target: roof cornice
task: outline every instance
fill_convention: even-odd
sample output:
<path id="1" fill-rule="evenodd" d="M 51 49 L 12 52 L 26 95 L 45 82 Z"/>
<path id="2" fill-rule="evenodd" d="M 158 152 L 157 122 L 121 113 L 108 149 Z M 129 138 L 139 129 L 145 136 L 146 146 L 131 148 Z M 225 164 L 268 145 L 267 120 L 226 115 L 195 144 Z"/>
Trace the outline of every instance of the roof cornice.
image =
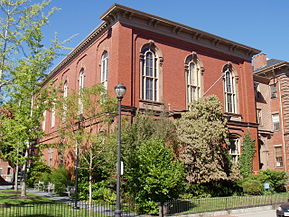
<path id="1" fill-rule="evenodd" d="M 283 69 L 285 68 L 289 69 L 289 62 L 285 61 L 283 61 L 278 63 L 277 63 L 268 67 L 264 67 L 256 70 L 255 72 L 254 70 L 254 76 L 270 76 L 271 72 L 273 75 L 273 72 L 275 77 L 277 75 L 274 73 L 278 73 L 278 71 Z"/>
<path id="2" fill-rule="evenodd" d="M 261 52 L 259 50 L 227 39 L 226 39 L 210 33 L 193 28 L 189 26 L 147 13 L 140 11 L 119 4 L 115 4 L 100 16 L 101 19 L 109 23 L 119 21 L 134 26 L 141 28 L 146 28 L 150 31 L 156 31 L 160 32 L 160 28 L 163 34 L 172 35 L 181 40 L 185 40 L 206 47 L 217 50 L 242 58 L 246 60 L 251 61 L 251 57 Z M 171 30 L 169 31 L 164 29 L 165 27 Z M 139 23 L 142 19 L 143 23 Z M 136 21 L 132 22 L 134 18 Z"/>
<path id="3" fill-rule="evenodd" d="M 206 47 L 233 55 L 242 58 L 246 60 L 251 61 L 252 56 L 257 54 L 261 51 L 254 48 L 246 46 L 242 44 L 228 40 L 218 36 L 199 30 L 179 23 L 163 18 L 143 12 L 118 4 L 114 4 L 105 12 L 103 14 L 100 18 L 104 21 L 95 29 L 62 60 L 48 75 L 43 84 L 44 85 L 60 70 L 64 67 L 76 56 L 88 46 L 105 32 L 106 30 L 117 22 L 127 22 L 133 18 L 137 18 L 145 21 L 148 25 L 147 29 L 151 31 L 151 26 L 155 27 L 160 25 L 165 26 L 172 29 L 173 34 L 175 34 L 175 37 L 181 40 L 185 40 Z M 178 33 L 185 33 L 190 35 L 190 40 L 186 40 L 185 36 Z M 141 29 L 144 26 L 140 26 Z"/>
<path id="4" fill-rule="evenodd" d="M 54 69 L 50 72 L 45 80 L 42 85 L 45 85 L 58 71 L 64 67 L 76 56 L 85 48 L 88 46 L 99 37 L 103 34 L 102 33 L 106 31 L 110 26 L 110 24 L 106 22 L 102 22 L 98 27 L 94 29 L 91 33 L 70 52 Z"/>

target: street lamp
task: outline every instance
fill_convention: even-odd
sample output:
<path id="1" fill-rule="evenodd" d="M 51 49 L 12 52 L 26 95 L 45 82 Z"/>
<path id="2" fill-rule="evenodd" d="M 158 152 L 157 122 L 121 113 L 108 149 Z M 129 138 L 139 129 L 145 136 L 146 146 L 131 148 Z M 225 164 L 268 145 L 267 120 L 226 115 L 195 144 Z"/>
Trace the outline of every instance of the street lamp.
<path id="1" fill-rule="evenodd" d="M 72 208 L 76 209 L 79 209 L 78 204 L 78 192 L 79 194 L 78 189 L 79 191 L 78 186 L 78 175 L 79 159 L 79 142 L 77 138 L 76 145 L 76 152 L 75 169 L 75 184 L 74 182 L 75 186 L 74 193 L 75 198 L 74 199 L 74 207 Z M 84 118 L 83 114 L 80 114 L 79 117 L 79 121 L 77 122 L 78 130 L 78 132 L 81 128 L 81 124 L 83 120 L 84 122 Z"/>
<path id="2" fill-rule="evenodd" d="M 114 90 L 118 100 L 118 144 L 117 163 L 117 183 L 116 194 L 117 192 L 116 199 L 116 205 L 115 216 L 117 217 L 121 217 L 121 211 L 120 192 L 120 185 L 121 167 L 121 102 L 124 96 L 126 91 L 126 87 L 123 84 L 119 83 L 119 84 L 115 86 Z"/>

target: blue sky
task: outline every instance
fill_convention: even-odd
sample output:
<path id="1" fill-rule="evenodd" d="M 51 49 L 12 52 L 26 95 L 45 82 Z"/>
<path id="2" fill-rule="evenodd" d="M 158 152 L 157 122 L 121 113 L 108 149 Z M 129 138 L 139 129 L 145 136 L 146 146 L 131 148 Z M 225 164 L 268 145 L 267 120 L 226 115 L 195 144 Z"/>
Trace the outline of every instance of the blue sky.
<path id="1" fill-rule="evenodd" d="M 52 37 L 54 32 L 57 32 L 60 39 L 64 40 L 75 34 L 79 34 L 66 46 L 73 48 L 79 43 L 95 28 L 101 23 L 100 17 L 104 11 L 108 9 L 112 4 L 117 3 L 187 25 L 252 47 L 261 50 L 270 58 L 285 60 L 289 61 L 289 0 L 278 0 L 274 1 L 264 0 L 181 0 L 174 1 L 170 0 L 107 0 L 52 0 L 51 5 L 60 8 L 51 18 L 49 25 L 45 30 L 47 37 Z"/>

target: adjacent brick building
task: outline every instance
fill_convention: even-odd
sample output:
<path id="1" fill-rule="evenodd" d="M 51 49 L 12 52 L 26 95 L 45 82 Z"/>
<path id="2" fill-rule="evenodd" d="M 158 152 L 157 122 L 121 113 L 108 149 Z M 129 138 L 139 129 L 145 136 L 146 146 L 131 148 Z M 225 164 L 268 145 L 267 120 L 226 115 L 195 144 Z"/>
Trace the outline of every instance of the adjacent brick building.
<path id="1" fill-rule="evenodd" d="M 259 136 L 260 158 L 260 169 L 272 169 L 288 171 L 288 154 L 289 132 L 289 77 L 288 79 L 289 71 L 289 62 L 273 59 L 267 59 L 266 54 L 260 54 L 253 59 L 256 98 L 257 112 L 257 117 L 259 124 L 258 134 Z"/>
<path id="2" fill-rule="evenodd" d="M 114 86 L 119 83 L 123 83 L 127 88 L 127 92 L 123 100 L 124 108 L 132 113 L 138 108 L 146 108 L 158 111 L 167 111 L 174 117 L 178 117 L 180 113 L 188 110 L 189 103 L 201 97 L 211 94 L 216 94 L 224 105 L 224 113 L 228 120 L 231 142 L 230 153 L 237 162 L 240 153 L 240 147 L 245 133 L 249 131 L 252 138 L 256 140 L 256 154 L 254 160 L 253 171 L 259 171 L 259 149 L 257 145 L 257 136 L 256 109 L 251 62 L 252 56 L 258 54 L 259 50 L 223 38 L 188 26 L 153 15 L 115 4 L 100 17 L 104 21 L 70 53 L 49 75 L 46 82 L 53 80 L 55 85 L 63 84 L 63 93 L 68 95 L 71 90 L 77 90 L 83 87 L 90 87 L 97 83 L 102 83 L 112 96 Z M 57 131 L 58 121 L 53 110 L 45 112 L 43 126 L 47 135 L 43 143 L 57 142 L 57 134 L 53 132 Z M 57 150 L 50 149 L 45 152 L 45 160 L 51 165 L 57 164 Z"/>

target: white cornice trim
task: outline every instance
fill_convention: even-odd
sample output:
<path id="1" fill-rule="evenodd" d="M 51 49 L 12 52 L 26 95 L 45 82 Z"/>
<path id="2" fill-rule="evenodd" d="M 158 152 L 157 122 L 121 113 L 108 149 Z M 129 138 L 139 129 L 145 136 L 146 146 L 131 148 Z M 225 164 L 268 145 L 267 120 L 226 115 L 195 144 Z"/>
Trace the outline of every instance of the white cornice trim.
<path id="1" fill-rule="evenodd" d="M 105 21 L 109 23 L 118 21 L 126 23 L 139 28 L 146 29 L 151 31 L 160 33 L 161 32 L 166 35 L 167 35 L 202 46 L 219 51 L 242 58 L 246 60 L 251 61 L 251 57 L 261 52 L 259 50 L 227 39 L 226 39 L 182 24 L 163 18 L 147 13 L 140 11 L 118 4 L 115 4 L 105 12 L 100 18 Z"/>
<path id="2" fill-rule="evenodd" d="M 62 60 L 60 62 L 54 69 L 50 72 L 45 80 L 42 85 L 44 85 L 61 69 L 65 66 L 76 56 L 77 56 L 80 51 L 81 51 L 92 42 L 102 35 L 102 33 L 106 31 L 112 25 L 110 25 L 106 22 L 102 22 L 99 26 L 94 29 L 85 39 L 81 42 Z"/>

